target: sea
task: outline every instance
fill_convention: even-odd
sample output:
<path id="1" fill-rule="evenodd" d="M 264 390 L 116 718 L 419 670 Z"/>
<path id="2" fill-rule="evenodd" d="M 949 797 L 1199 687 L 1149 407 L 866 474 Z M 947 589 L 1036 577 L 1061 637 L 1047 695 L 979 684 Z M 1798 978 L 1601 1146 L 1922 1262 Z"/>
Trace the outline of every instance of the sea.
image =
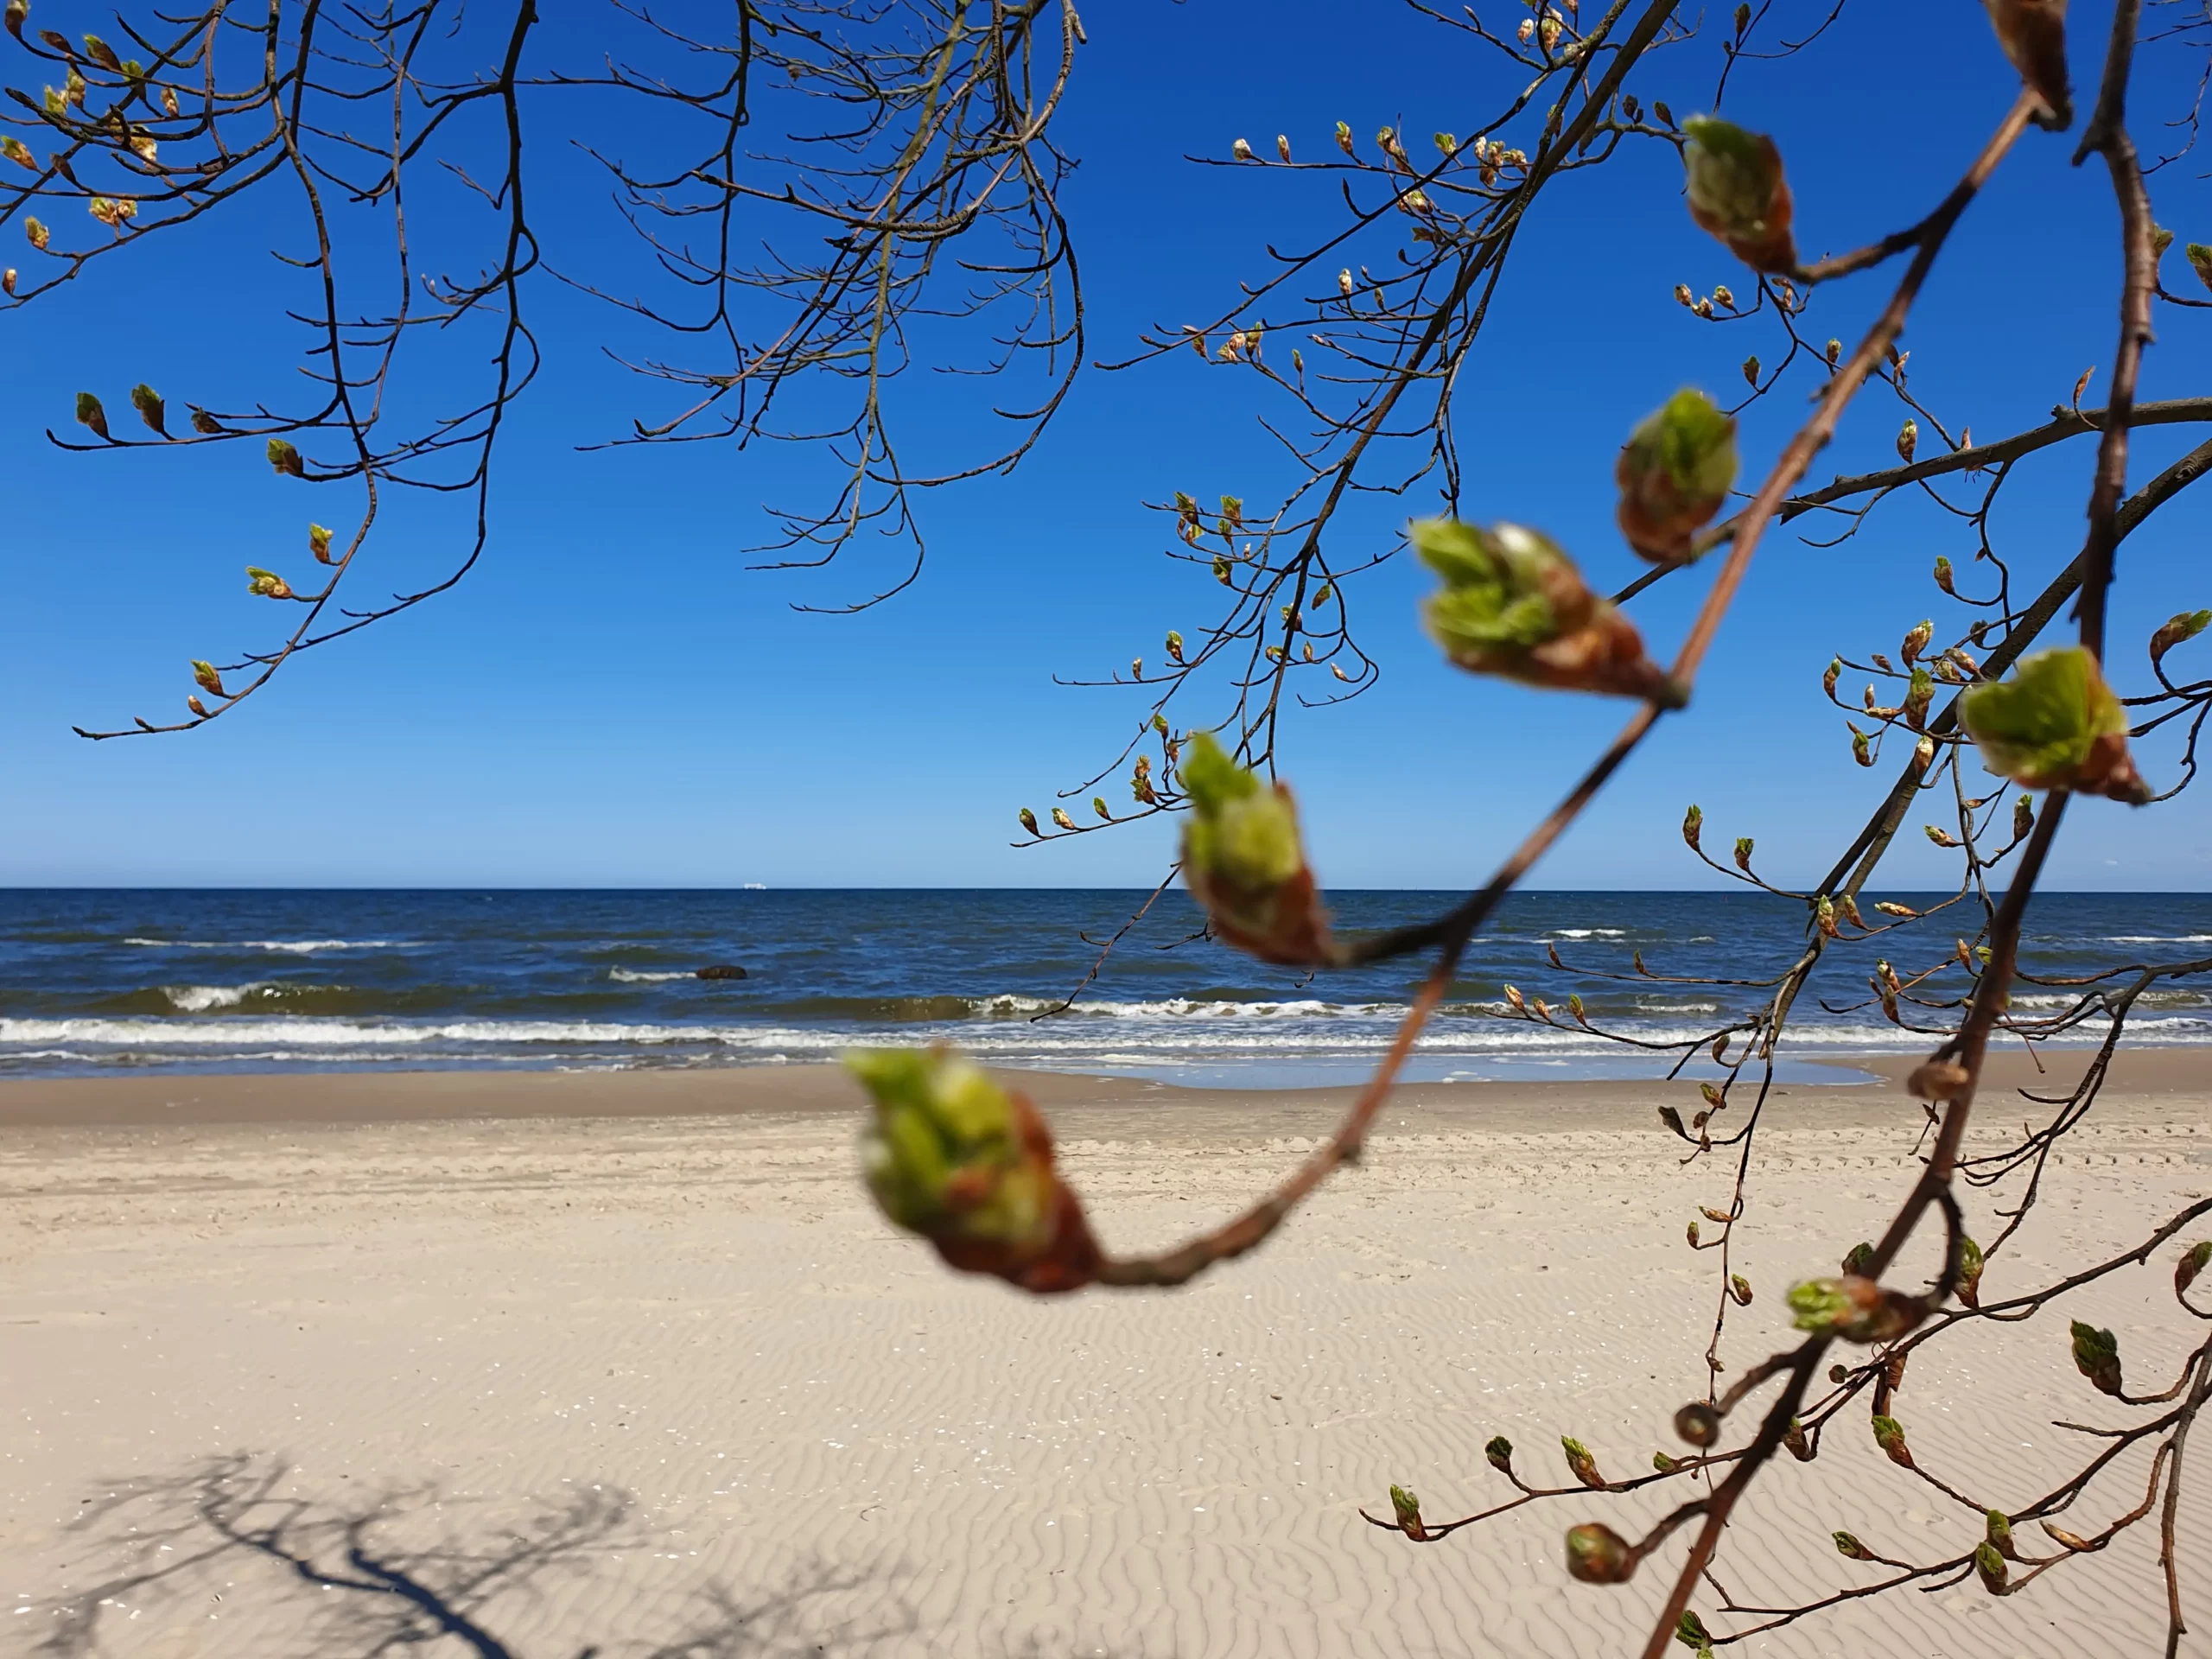
<path id="1" fill-rule="evenodd" d="M 1188 894 L 1171 888 L 1131 927 L 1142 890 L 0 890 L 0 1076 L 405 1069 L 611 1069 L 785 1065 L 823 1061 L 854 1046 L 951 1042 L 992 1065 L 1151 1077 L 1198 1086 L 1287 1087 L 1356 1081 L 1385 1048 L 1426 966 L 1418 957 L 1317 976 L 1263 966 L 1203 938 Z M 1692 1040 L 1752 1011 L 1805 944 L 1806 907 L 1757 893 L 1526 892 L 1512 895 L 1476 942 L 1408 1071 L 1419 1080 L 1654 1077 L 1676 1059 L 1660 1045 Z M 2078 993 L 2039 982 L 2212 957 L 2212 894 L 2046 894 L 2030 909 L 2018 1009 L 2066 1007 Z M 1926 1048 L 1929 1039 L 1886 1022 L 1866 983 L 1878 953 L 1907 974 L 1948 961 L 1919 992 L 1939 1004 L 1968 988 L 1953 942 L 1979 925 L 1964 906 L 1830 954 L 1796 1010 L 1783 1075 L 1834 1077 L 1831 1061 Z M 2212 1044 L 2212 995 L 2188 982 L 2155 988 L 2133 1011 L 2134 1041 L 2164 1045 Z M 1339 932 L 1388 928 L 1439 914 L 1459 894 L 1352 890 L 1327 895 Z M 1557 1028 L 1514 1017 L 1507 985 L 1553 1006 Z M 1595 1033 L 1577 1027 L 1567 1009 L 1578 995 Z M 700 978 L 707 966 L 742 969 L 743 977 Z M 1887 894 L 1923 908 L 1942 895 Z M 2070 1040 L 2101 1036 L 2099 1020 Z"/>

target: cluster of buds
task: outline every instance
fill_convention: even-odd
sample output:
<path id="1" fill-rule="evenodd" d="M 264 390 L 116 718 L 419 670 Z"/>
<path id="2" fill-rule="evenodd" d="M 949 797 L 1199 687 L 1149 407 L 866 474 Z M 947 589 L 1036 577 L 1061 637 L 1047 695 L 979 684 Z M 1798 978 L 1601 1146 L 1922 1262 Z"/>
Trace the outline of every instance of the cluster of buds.
<path id="1" fill-rule="evenodd" d="M 2025 85 L 2046 106 L 2035 118 L 2039 125 L 2061 131 L 2070 124 L 2072 112 L 2064 33 L 2067 0 L 1985 0 L 1999 43 Z"/>
<path id="2" fill-rule="evenodd" d="M 1486 529 L 1444 518 L 1414 521 L 1409 536 L 1421 559 L 1443 577 L 1446 584 L 1424 607 L 1428 628 L 1452 661 L 1461 667 L 1541 686 L 1644 697 L 1667 707 L 1681 707 L 1683 692 L 1647 654 L 1635 626 L 1609 601 L 1592 593 L 1567 555 L 1541 533 L 1505 522 Z"/>
<path id="3" fill-rule="evenodd" d="M 1852 1273 L 1840 1278 L 1826 1278 L 1801 1283 L 1791 1289 L 1787 1299 L 1796 1329 L 1862 1344 L 1891 1341 L 1909 1332 L 1924 1318 L 1929 1309 L 1923 1299 L 1884 1289 L 1878 1282 Z"/>
<path id="4" fill-rule="evenodd" d="M 1675 1641 L 1693 1649 L 1696 1659 L 1713 1659 L 1712 1637 L 1697 1613 L 1686 1610 L 1679 1618 L 1675 1632 Z"/>
<path id="5" fill-rule="evenodd" d="M 136 200 L 126 198 L 114 198 L 95 195 L 87 203 L 87 212 L 96 219 L 119 234 L 125 222 L 136 217 L 139 209 Z"/>
<path id="6" fill-rule="evenodd" d="M 283 578 L 273 572 L 257 567 L 248 566 L 249 592 L 257 596 L 282 600 L 294 598 L 294 593 Z"/>
<path id="7" fill-rule="evenodd" d="M 1717 118 L 1698 117 L 1684 123 L 1688 200 L 1693 219 L 1757 271 L 1783 275 L 1796 269 L 1797 257 L 1792 232 L 1793 203 L 1778 152 L 1770 137 L 1752 133 Z"/>
<path id="8" fill-rule="evenodd" d="M 2139 805 L 2152 793 L 2134 767 L 2128 748 L 2129 723 L 2126 710 L 2102 677 L 2095 655 L 2082 645 L 2049 649 L 2022 660 L 2010 680 L 1969 688 L 1961 697 L 1960 718 L 1990 771 L 2030 789 L 2067 789 Z"/>
<path id="9" fill-rule="evenodd" d="M 1735 422 L 1700 391 L 1686 387 L 1636 427 L 1616 463 L 1616 481 L 1621 493 L 1616 518 L 1632 550 L 1649 561 L 1669 565 L 1687 562 L 1692 556 L 1694 533 L 1713 518 L 1726 502 L 1738 470 Z"/>
<path id="10" fill-rule="evenodd" d="M 1210 733 L 1194 733 L 1177 767 L 1179 782 L 1192 807 L 1182 836 L 1181 865 L 1185 883 L 1207 912 L 1216 936 L 1264 961 L 1288 966 L 1319 966 L 1333 961 L 1336 954 L 1311 871 L 1306 865 L 1292 795 L 1281 782 L 1269 786 L 1225 753 Z"/>
<path id="11" fill-rule="evenodd" d="M 879 1207 L 893 1224 L 927 1237 L 947 1263 L 957 1270 L 995 1274 L 1033 1293 L 1067 1292 L 1090 1282 L 1100 1258 L 1077 1200 L 1057 1177 L 1050 1135 L 1033 1105 L 1020 1092 L 1003 1090 L 977 1067 L 939 1045 L 925 1049 L 863 1050 L 848 1054 L 844 1062 L 874 1099 L 874 1114 L 862 1140 L 866 1180 Z"/>

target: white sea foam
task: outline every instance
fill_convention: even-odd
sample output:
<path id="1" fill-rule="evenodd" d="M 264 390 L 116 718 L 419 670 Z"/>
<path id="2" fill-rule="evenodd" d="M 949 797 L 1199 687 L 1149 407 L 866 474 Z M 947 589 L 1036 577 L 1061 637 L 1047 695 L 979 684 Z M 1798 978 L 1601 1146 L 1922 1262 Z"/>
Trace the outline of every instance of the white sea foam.
<path id="1" fill-rule="evenodd" d="M 2105 936 L 2105 942 L 2121 944 L 2192 944 L 2212 943 L 2212 933 L 2195 933 L 2178 936 Z"/>
<path id="2" fill-rule="evenodd" d="M 617 966 L 609 969 L 607 977 L 613 982 L 630 983 L 651 983 L 696 978 L 696 973 L 689 970 L 652 971 L 632 970 Z"/>
<path id="3" fill-rule="evenodd" d="M 884 1027 L 631 1024 L 600 1021 L 463 1020 L 416 1024 L 309 1017 L 210 1020 L 140 1018 L 0 1019 L 0 1060 L 61 1046 L 156 1053 L 215 1053 L 264 1060 L 274 1051 L 296 1058 L 369 1060 L 429 1052 L 480 1058 L 519 1058 L 552 1049 L 708 1049 L 733 1056 L 825 1058 L 856 1041 L 917 1042 L 931 1033 L 910 1023 Z M 1372 1017 L 1357 1020 L 1317 1020 L 1257 1028 L 1226 1020 L 1163 1032 L 1160 1050 L 1218 1056 L 1373 1056 L 1388 1045 L 1395 1021 Z M 1104 1052 L 1128 1054 L 1152 1047 L 1135 1027 L 1117 1024 L 1107 1042 L 1072 1023 L 1023 1024 L 960 1027 L 964 1045 L 990 1057 L 1096 1061 Z M 1428 1055 L 1615 1054 L 1615 1047 L 1586 1033 L 1511 1021 L 1469 1020 L 1432 1028 L 1420 1046 Z M 1925 1038 L 1883 1024 L 1841 1024 L 1802 1027 L 1792 1052 L 1834 1054 L 1922 1046 Z M 2212 1021 L 2202 1017 L 2153 1016 L 2130 1022 L 2146 1042 L 2212 1044 Z M 1637 1034 L 1650 1042 L 1688 1044 L 1710 1034 L 1697 1027 L 1652 1024 L 1640 1027 Z"/>
<path id="4" fill-rule="evenodd" d="M 173 940 L 138 937 L 126 937 L 122 943 L 134 947 L 220 950 L 258 950 L 286 954 L 305 955 L 327 950 L 412 948 L 411 942 L 385 939 L 354 940 L 335 939 L 215 941 Z"/>
<path id="5" fill-rule="evenodd" d="M 163 994 L 180 1014 L 196 1014 L 238 1006 L 248 995 L 262 988 L 258 983 L 232 987 L 198 985 L 162 988 Z"/>

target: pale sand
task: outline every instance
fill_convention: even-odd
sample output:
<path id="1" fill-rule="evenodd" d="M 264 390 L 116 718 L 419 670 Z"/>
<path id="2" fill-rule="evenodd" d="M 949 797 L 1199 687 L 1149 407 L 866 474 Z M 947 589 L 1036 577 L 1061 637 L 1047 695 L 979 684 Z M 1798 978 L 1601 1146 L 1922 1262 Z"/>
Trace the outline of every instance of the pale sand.
<path id="1" fill-rule="evenodd" d="M 1418 1549 L 1359 1522 L 1401 1480 L 1440 1519 L 1505 1496 L 1479 1448 L 1504 1432 L 1527 1469 L 1560 1478 L 1557 1435 L 1578 1434 L 1615 1475 L 1645 1468 L 1675 1406 L 1699 1389 L 1718 1257 L 1686 1249 L 1683 1223 L 1728 1190 L 1720 1167 L 1680 1170 L 1650 1105 L 1688 1091 L 1656 1085 L 1408 1088 L 1371 1148 L 1262 1251 L 1182 1292 L 1036 1300 L 951 1274 L 873 1216 L 854 1178 L 852 1097 L 824 1071 L 559 1077 L 163 1079 L 0 1087 L 0 1653 L 359 1656 L 448 1619 L 429 1655 L 687 1659 L 762 1655 L 1606 1655 L 1633 1652 L 1664 1574 L 1603 1590 L 1565 1578 L 1559 1538 L 1571 1521 L 1653 1515 L 1658 1497 L 1550 1503 Z M 2022 1503 L 2082 1452 L 2050 1419 L 2126 1422 L 2067 1362 L 2064 1313 L 2115 1327 L 2135 1385 L 2169 1375 L 2196 1332 L 2170 1300 L 2171 1250 L 2026 1327 L 1975 1327 L 1915 1364 L 1897 1405 L 1923 1464 Z M 1244 1099 L 1073 1078 L 1039 1078 L 1069 1168 L 1110 1242 L 1164 1244 L 1264 1188 L 1333 1117 L 1337 1091 Z M 1788 1090 L 1772 1105 L 1735 1259 L 1759 1295 L 1732 1320 L 1725 1353 L 1739 1367 L 1782 1341 L 1781 1292 L 1878 1228 L 1910 1181 L 1918 1108 L 1885 1084 Z M 2140 1531 L 2000 1602 L 1968 1585 L 1853 1606 L 1723 1652 L 2006 1658 L 2153 1653 L 2163 1621 L 2152 1535 Z M 2132 1242 L 2212 1185 L 2211 1079 L 2196 1056 L 2145 1056 L 2126 1069 L 2050 1176 L 2039 1215 L 1984 1286 L 1995 1297 Z M 1732 1529 L 1723 1575 L 1747 1600 L 1871 1581 L 1827 1540 L 1845 1526 L 1885 1553 L 1929 1557 L 1971 1544 L 1981 1522 L 1881 1460 L 1855 1416 L 1813 1465 L 1775 1468 Z M 2196 1473 L 2183 1502 L 2193 1652 L 2212 1652 L 2212 1480 Z M 2137 1501 L 2148 1459 L 2129 1457 L 2075 1514 L 2088 1531 Z"/>

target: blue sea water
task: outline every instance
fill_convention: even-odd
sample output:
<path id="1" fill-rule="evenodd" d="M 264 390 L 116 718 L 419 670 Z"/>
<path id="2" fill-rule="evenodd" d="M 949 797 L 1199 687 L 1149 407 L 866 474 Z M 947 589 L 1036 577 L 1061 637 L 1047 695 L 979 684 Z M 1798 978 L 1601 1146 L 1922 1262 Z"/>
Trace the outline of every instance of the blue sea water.
<path id="1" fill-rule="evenodd" d="M 1265 967 L 1193 934 L 1198 915 L 1179 889 L 1163 894 L 1070 1012 L 1039 1018 L 1077 987 L 1097 950 L 1146 895 L 1126 891 L 470 891 L 0 890 L 0 1075 L 99 1074 L 144 1067 L 219 1071 L 463 1067 L 658 1067 L 820 1061 L 855 1043 L 950 1039 L 996 1065 L 1140 1074 L 1203 1084 L 1289 1085 L 1356 1078 L 1386 1046 L 1425 965 L 1417 959 L 1312 977 Z M 1616 1036 L 1661 1043 L 1707 1033 L 1761 1004 L 1757 987 L 1635 978 L 1636 951 L 1655 976 L 1768 982 L 1803 950 L 1805 907 L 1758 893 L 1536 892 L 1515 894 L 1475 943 L 1410 1071 L 1427 1079 L 1656 1074 L 1670 1058 L 1571 1027 L 1566 999 L 1579 993 L 1592 1022 Z M 2212 894 L 2056 894 L 2034 900 L 2023 966 L 2043 979 L 2212 957 Z M 1947 959 L 1979 915 L 1964 906 L 1830 955 L 1795 1014 L 1798 1058 L 1924 1048 L 1883 1019 L 1865 982 L 1877 953 L 1908 973 Z M 2152 991 L 2134 1011 L 2138 1041 L 2212 1044 L 2212 996 L 2184 984 Z M 1389 927 L 1437 913 L 1458 895 L 1395 891 L 1328 894 L 1339 931 Z M 1551 1001 L 1567 1030 L 1509 1019 L 1503 985 Z M 1968 977 L 1955 963 L 1923 988 L 1936 1001 L 1963 994 Z M 2063 1007 L 2074 992 L 2027 984 L 2016 1007 Z M 744 980 L 701 981 L 698 967 L 741 964 Z"/>

